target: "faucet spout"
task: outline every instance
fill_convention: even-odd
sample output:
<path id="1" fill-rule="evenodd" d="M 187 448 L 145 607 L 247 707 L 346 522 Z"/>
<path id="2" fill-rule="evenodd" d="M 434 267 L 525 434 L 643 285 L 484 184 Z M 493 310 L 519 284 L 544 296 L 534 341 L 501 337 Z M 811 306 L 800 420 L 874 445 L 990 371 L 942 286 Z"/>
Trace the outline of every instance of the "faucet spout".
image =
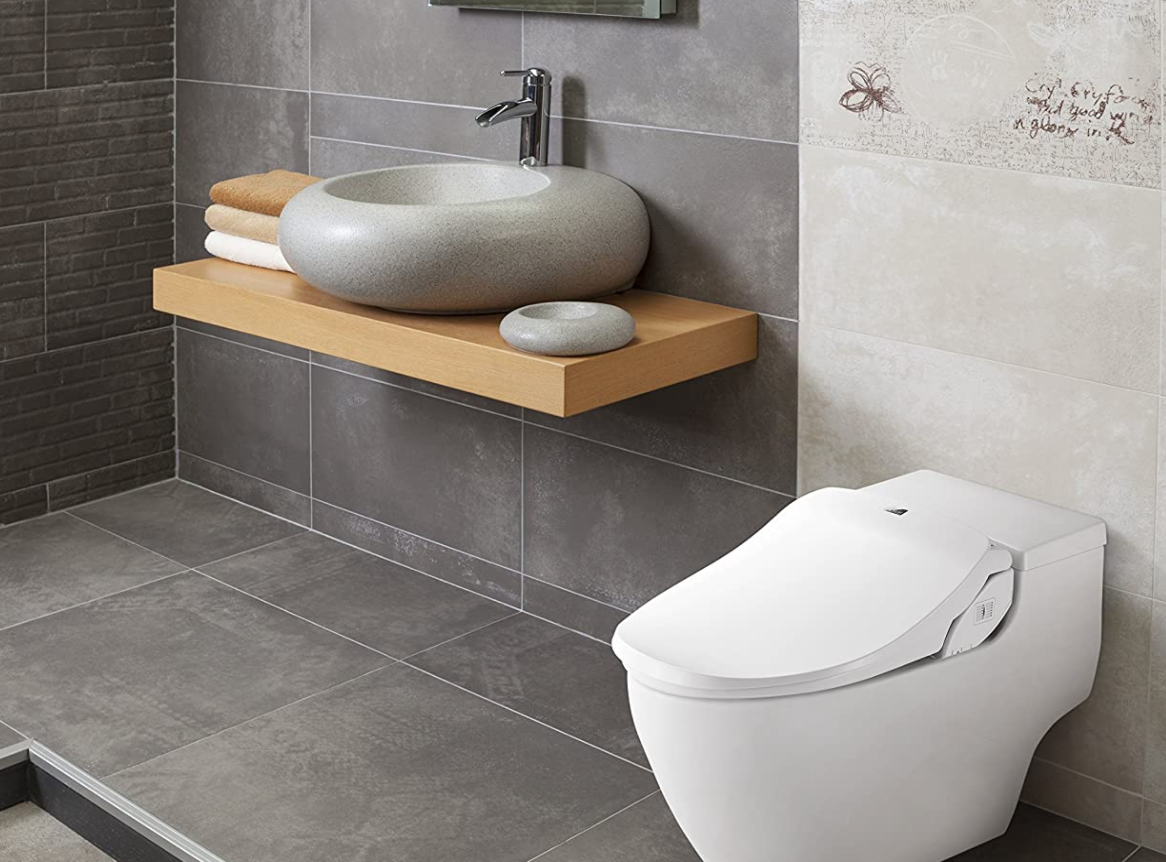
<path id="1" fill-rule="evenodd" d="M 546 69 L 530 68 L 524 70 L 506 71 L 501 74 L 507 77 L 523 77 L 522 97 L 516 100 L 503 101 L 485 110 L 476 117 L 476 124 L 484 129 L 512 119 L 521 119 L 519 163 L 525 166 L 544 166 L 548 164 L 551 100 L 551 75 Z"/>
<path id="2" fill-rule="evenodd" d="M 501 102 L 487 109 L 477 116 L 476 121 L 481 128 L 489 128 L 496 124 L 510 120 L 531 117 L 540 111 L 539 105 L 533 100 L 529 99 L 524 99 L 516 101 L 510 100 Z"/>

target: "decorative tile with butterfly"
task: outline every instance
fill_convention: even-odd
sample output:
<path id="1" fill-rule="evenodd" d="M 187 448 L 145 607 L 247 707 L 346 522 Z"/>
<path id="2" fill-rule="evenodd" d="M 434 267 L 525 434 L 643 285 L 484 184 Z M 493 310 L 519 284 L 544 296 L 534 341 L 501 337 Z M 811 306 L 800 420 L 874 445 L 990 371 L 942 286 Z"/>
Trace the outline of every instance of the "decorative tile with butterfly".
<path id="1" fill-rule="evenodd" d="M 1161 185 L 1161 68 L 1159 0 L 801 0 L 801 142 L 1152 187 Z"/>

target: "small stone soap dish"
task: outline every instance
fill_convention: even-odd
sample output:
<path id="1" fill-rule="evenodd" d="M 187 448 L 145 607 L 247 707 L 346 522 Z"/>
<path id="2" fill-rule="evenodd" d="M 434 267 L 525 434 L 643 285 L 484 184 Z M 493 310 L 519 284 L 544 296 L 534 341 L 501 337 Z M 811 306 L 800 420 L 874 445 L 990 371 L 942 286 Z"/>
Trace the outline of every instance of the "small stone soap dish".
<path id="1" fill-rule="evenodd" d="M 605 303 L 568 301 L 540 303 L 523 307 L 508 314 L 500 324 L 500 334 L 511 346 L 529 353 L 558 356 L 578 356 L 608 352 L 626 346 L 635 336 L 635 320 L 623 309 Z"/>

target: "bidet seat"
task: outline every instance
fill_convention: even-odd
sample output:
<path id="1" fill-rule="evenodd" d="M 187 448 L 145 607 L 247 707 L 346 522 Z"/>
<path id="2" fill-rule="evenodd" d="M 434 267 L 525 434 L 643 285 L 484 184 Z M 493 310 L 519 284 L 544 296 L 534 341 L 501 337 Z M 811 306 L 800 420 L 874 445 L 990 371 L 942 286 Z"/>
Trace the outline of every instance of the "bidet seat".
<path id="1" fill-rule="evenodd" d="M 632 676 L 651 687 L 692 696 L 761 697 L 826 690 L 877 676 L 940 652 L 955 620 L 969 610 L 991 576 L 1011 571 L 1012 555 L 976 530 L 923 508 L 894 508 L 878 495 L 838 488 L 816 491 L 794 502 L 751 539 L 712 565 L 648 603 L 617 629 L 612 646 Z"/>

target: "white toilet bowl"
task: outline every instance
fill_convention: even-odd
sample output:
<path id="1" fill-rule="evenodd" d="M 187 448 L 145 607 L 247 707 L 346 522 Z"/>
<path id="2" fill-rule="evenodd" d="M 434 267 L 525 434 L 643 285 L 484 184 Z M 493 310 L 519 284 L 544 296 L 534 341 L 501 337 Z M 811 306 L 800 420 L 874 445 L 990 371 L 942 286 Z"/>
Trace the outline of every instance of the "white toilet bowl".
<path id="1" fill-rule="evenodd" d="M 803 496 L 735 551 L 643 606 L 618 627 L 612 646 L 627 667 L 633 719 L 664 796 L 703 862 L 938 862 L 1000 835 L 1008 826 L 1035 748 L 1051 725 L 1090 694 L 1100 649 L 1104 524 L 1097 519 L 925 470 L 858 491 L 830 489 Z"/>

